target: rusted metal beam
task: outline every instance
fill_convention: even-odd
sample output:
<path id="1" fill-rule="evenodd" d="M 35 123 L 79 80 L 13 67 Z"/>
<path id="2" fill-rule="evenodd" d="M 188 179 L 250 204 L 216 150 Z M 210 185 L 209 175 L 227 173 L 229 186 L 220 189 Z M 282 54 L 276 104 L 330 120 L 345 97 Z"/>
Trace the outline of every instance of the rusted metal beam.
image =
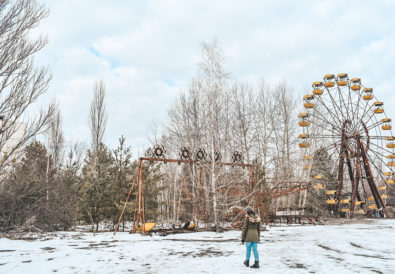
<path id="1" fill-rule="evenodd" d="M 141 157 L 140 160 L 151 161 L 167 162 L 178 163 L 183 163 L 190 164 L 194 163 L 199 164 L 209 164 L 212 162 L 204 162 L 196 160 L 186 160 L 178 159 L 160 158 L 149 158 Z M 253 167 L 253 165 L 251 164 L 232 163 L 226 163 L 218 162 L 219 165 L 231 166 L 244 167 Z"/>
<path id="2" fill-rule="evenodd" d="M 133 219 L 133 227 L 132 232 L 135 233 L 136 231 L 136 219 L 138 223 L 138 220 L 137 212 L 138 200 L 138 196 L 136 195 L 135 199 L 135 203 Z M 142 161 L 139 161 L 139 167 L 136 173 L 137 176 L 140 176 L 140 171 L 142 168 Z M 139 187 L 139 183 L 138 181 L 138 186 L 136 187 Z M 137 192 L 138 194 L 138 189 Z M 135 217 L 137 216 L 137 218 Z"/>
<path id="3" fill-rule="evenodd" d="M 271 197 L 275 199 L 280 197 L 288 195 L 294 193 L 302 191 L 310 188 L 310 186 L 307 186 L 307 185 L 303 187 L 299 186 L 292 188 L 281 191 L 276 192 L 272 193 L 271 192 Z"/>
<path id="4" fill-rule="evenodd" d="M 348 159 L 349 158 L 348 153 L 346 146 L 346 140 L 345 129 L 346 125 L 351 122 L 349 120 L 345 120 L 342 126 L 342 137 L 341 148 L 339 158 L 340 156 L 339 162 L 339 166 L 338 181 L 335 195 L 335 199 L 337 202 L 335 210 L 337 211 L 339 210 L 339 206 L 341 191 L 343 187 L 344 166 L 344 157 L 345 155 Z M 349 172 L 351 167 L 351 166 L 351 162 L 349 166 Z M 350 176 L 352 176 L 352 172 L 351 171 Z"/>
<path id="5" fill-rule="evenodd" d="M 357 197 L 359 180 L 360 180 L 360 165 L 361 151 L 360 140 L 361 139 L 357 138 L 358 142 L 357 144 L 356 165 L 355 174 L 355 178 L 352 182 L 353 185 L 351 186 L 353 187 L 352 192 L 351 202 L 350 207 L 350 217 L 352 218 L 354 214 L 355 201 Z"/>
<path id="6" fill-rule="evenodd" d="M 120 215 L 119 220 L 117 224 L 116 229 L 114 231 L 114 235 L 115 235 L 119 227 L 121 221 L 123 217 L 124 212 L 126 208 L 128 202 L 133 189 L 137 178 L 138 172 L 136 172 L 136 173 L 133 180 L 132 179 L 132 183 L 127 197 L 122 211 Z"/>
<path id="7" fill-rule="evenodd" d="M 343 185 L 344 166 L 344 160 L 343 153 L 347 152 L 346 151 L 344 146 L 340 153 L 338 177 L 336 191 L 335 196 L 335 200 L 339 201 L 340 200 L 340 196 Z"/>
<path id="8" fill-rule="evenodd" d="M 386 207 L 384 202 L 381 197 L 373 178 L 373 174 L 371 170 L 366 150 L 362 139 L 360 139 L 360 144 L 362 157 L 364 165 L 365 171 L 365 172 L 369 186 L 371 190 L 376 204 L 379 210 L 379 213 L 381 217 L 389 216 L 388 215 L 386 211 Z"/>
<path id="9" fill-rule="evenodd" d="M 141 191 L 140 195 L 142 199 L 141 198 L 142 206 L 142 230 L 144 236 L 146 234 L 145 227 L 145 211 L 144 194 L 144 189 L 143 172 L 143 168 L 141 168 L 140 179 Z"/>

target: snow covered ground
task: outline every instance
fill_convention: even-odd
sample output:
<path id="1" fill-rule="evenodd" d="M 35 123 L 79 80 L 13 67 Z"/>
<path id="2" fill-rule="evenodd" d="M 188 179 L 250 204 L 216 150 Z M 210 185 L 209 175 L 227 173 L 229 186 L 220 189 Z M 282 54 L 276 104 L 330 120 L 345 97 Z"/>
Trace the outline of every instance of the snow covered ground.
<path id="1" fill-rule="evenodd" d="M 0 238 L 0 273 L 123 273 L 128 272 L 151 273 L 287 273 L 395 273 L 395 220 L 378 220 L 369 224 L 352 224 L 342 225 L 273 227 L 262 233 L 262 239 L 259 248 L 261 269 L 257 270 L 248 268 L 243 265 L 245 247 L 240 243 L 240 231 L 233 231 L 217 234 L 210 232 L 205 232 L 171 235 L 163 237 L 156 235 L 151 237 L 121 232 L 115 236 L 111 233 L 101 233 L 97 234 L 76 232 L 64 232 L 48 235 L 44 238 L 29 241 Z"/>

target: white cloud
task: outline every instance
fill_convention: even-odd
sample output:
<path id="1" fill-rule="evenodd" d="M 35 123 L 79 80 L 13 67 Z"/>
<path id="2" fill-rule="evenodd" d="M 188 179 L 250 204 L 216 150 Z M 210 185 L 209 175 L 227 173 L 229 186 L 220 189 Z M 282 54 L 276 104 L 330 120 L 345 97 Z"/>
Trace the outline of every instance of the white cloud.
<path id="1" fill-rule="evenodd" d="M 63 113 L 66 137 L 89 140 L 87 121 L 94 80 L 104 78 L 107 88 L 108 125 L 105 140 L 113 148 L 122 133 L 133 147 L 142 151 L 148 144 L 146 140 L 148 124 L 154 119 L 166 119 L 166 112 L 179 90 L 185 87 L 195 72 L 200 52 L 200 43 L 216 36 L 224 50 L 228 67 L 235 77 L 242 80 L 256 81 L 263 76 L 269 82 L 285 80 L 300 94 L 314 81 L 321 79 L 324 74 L 346 72 L 351 76 L 361 77 L 365 84 L 374 87 L 376 96 L 391 105 L 394 101 L 391 88 L 395 78 L 394 58 L 395 22 L 392 17 L 395 12 L 395 4 L 391 1 L 221 1 L 128 1 L 92 0 L 76 1 L 47 0 L 42 2 L 50 6 L 51 13 L 38 30 L 49 35 L 50 43 L 38 56 L 38 62 L 49 65 L 54 75 L 49 94 L 58 98 Z M 388 107 L 388 115 L 395 117 L 395 111 Z"/>

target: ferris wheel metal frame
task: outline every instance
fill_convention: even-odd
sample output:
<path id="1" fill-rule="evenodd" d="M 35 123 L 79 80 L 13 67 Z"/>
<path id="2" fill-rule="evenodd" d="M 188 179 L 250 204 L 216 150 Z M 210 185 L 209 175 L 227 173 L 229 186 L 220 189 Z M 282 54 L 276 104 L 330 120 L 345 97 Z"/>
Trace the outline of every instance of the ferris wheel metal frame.
<path id="1" fill-rule="evenodd" d="M 304 156 L 305 163 L 303 174 L 313 185 L 313 189 L 326 189 L 322 182 L 326 180 L 322 174 L 311 174 L 312 170 L 313 153 L 318 149 L 325 149 L 330 157 L 334 157 L 330 170 L 337 176 L 336 189 L 326 190 L 327 199 L 326 203 L 334 207 L 336 211 L 348 213 L 353 216 L 357 205 L 365 213 L 369 210 L 376 211 L 382 218 L 387 216 L 385 199 L 389 198 L 387 189 L 394 183 L 395 151 L 395 138 L 392 134 L 391 119 L 386 116 L 383 108 L 384 102 L 376 100 L 371 103 L 374 98 L 373 89 L 363 85 L 360 78 L 349 79 L 347 73 L 341 73 L 336 76 L 332 74 L 325 75 L 322 81 L 317 81 L 312 84 L 312 94 L 305 95 L 303 99 L 305 111 L 299 114 L 299 126 L 303 129 L 303 133 L 299 134 L 300 142 L 299 147 L 305 151 Z M 346 168 L 349 176 L 344 176 Z"/>

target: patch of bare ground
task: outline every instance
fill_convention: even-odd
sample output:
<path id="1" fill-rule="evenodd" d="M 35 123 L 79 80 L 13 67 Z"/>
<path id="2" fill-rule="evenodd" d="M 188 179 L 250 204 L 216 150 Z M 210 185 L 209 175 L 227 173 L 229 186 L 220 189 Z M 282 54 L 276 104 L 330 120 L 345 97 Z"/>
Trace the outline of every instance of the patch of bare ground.
<path id="1" fill-rule="evenodd" d="M 394 260 L 394 259 L 381 256 L 378 255 L 374 256 L 375 255 L 360 254 L 352 253 L 353 255 L 358 256 L 364 257 L 367 258 L 371 258 L 385 260 Z"/>
<path id="2" fill-rule="evenodd" d="M 56 234 L 50 233 L 35 233 L 37 232 L 29 233 L 31 232 L 27 233 L 11 232 L 12 233 L 8 233 L 0 234 L 0 238 L 6 238 L 10 240 L 15 240 L 34 241 L 38 241 L 36 240 L 45 241 L 50 240 L 57 236 Z"/>
<path id="3" fill-rule="evenodd" d="M 234 252 L 227 251 L 229 252 L 225 252 L 221 250 L 217 250 L 213 248 L 203 248 L 205 249 L 200 249 L 195 251 L 181 252 L 170 251 L 168 254 L 169 255 L 176 255 L 184 257 L 212 257 L 225 256 L 229 256 L 229 255 Z"/>
<path id="4" fill-rule="evenodd" d="M 52 247 L 44 247 L 40 249 L 43 249 L 41 250 L 52 251 L 56 249 Z"/>
<path id="5" fill-rule="evenodd" d="M 338 262 L 341 262 L 345 260 L 343 258 L 335 257 L 330 255 L 326 255 L 327 258 L 332 259 Z"/>
<path id="6" fill-rule="evenodd" d="M 345 252 L 335 249 L 331 248 L 327 246 L 320 244 L 316 245 L 323 249 L 330 251 L 333 251 L 340 254 Z"/>
<path id="7" fill-rule="evenodd" d="M 352 218 L 354 219 L 348 218 L 322 218 L 321 221 L 326 225 L 337 225 L 356 224 L 371 224 L 375 222 L 375 219 L 363 218 Z"/>

